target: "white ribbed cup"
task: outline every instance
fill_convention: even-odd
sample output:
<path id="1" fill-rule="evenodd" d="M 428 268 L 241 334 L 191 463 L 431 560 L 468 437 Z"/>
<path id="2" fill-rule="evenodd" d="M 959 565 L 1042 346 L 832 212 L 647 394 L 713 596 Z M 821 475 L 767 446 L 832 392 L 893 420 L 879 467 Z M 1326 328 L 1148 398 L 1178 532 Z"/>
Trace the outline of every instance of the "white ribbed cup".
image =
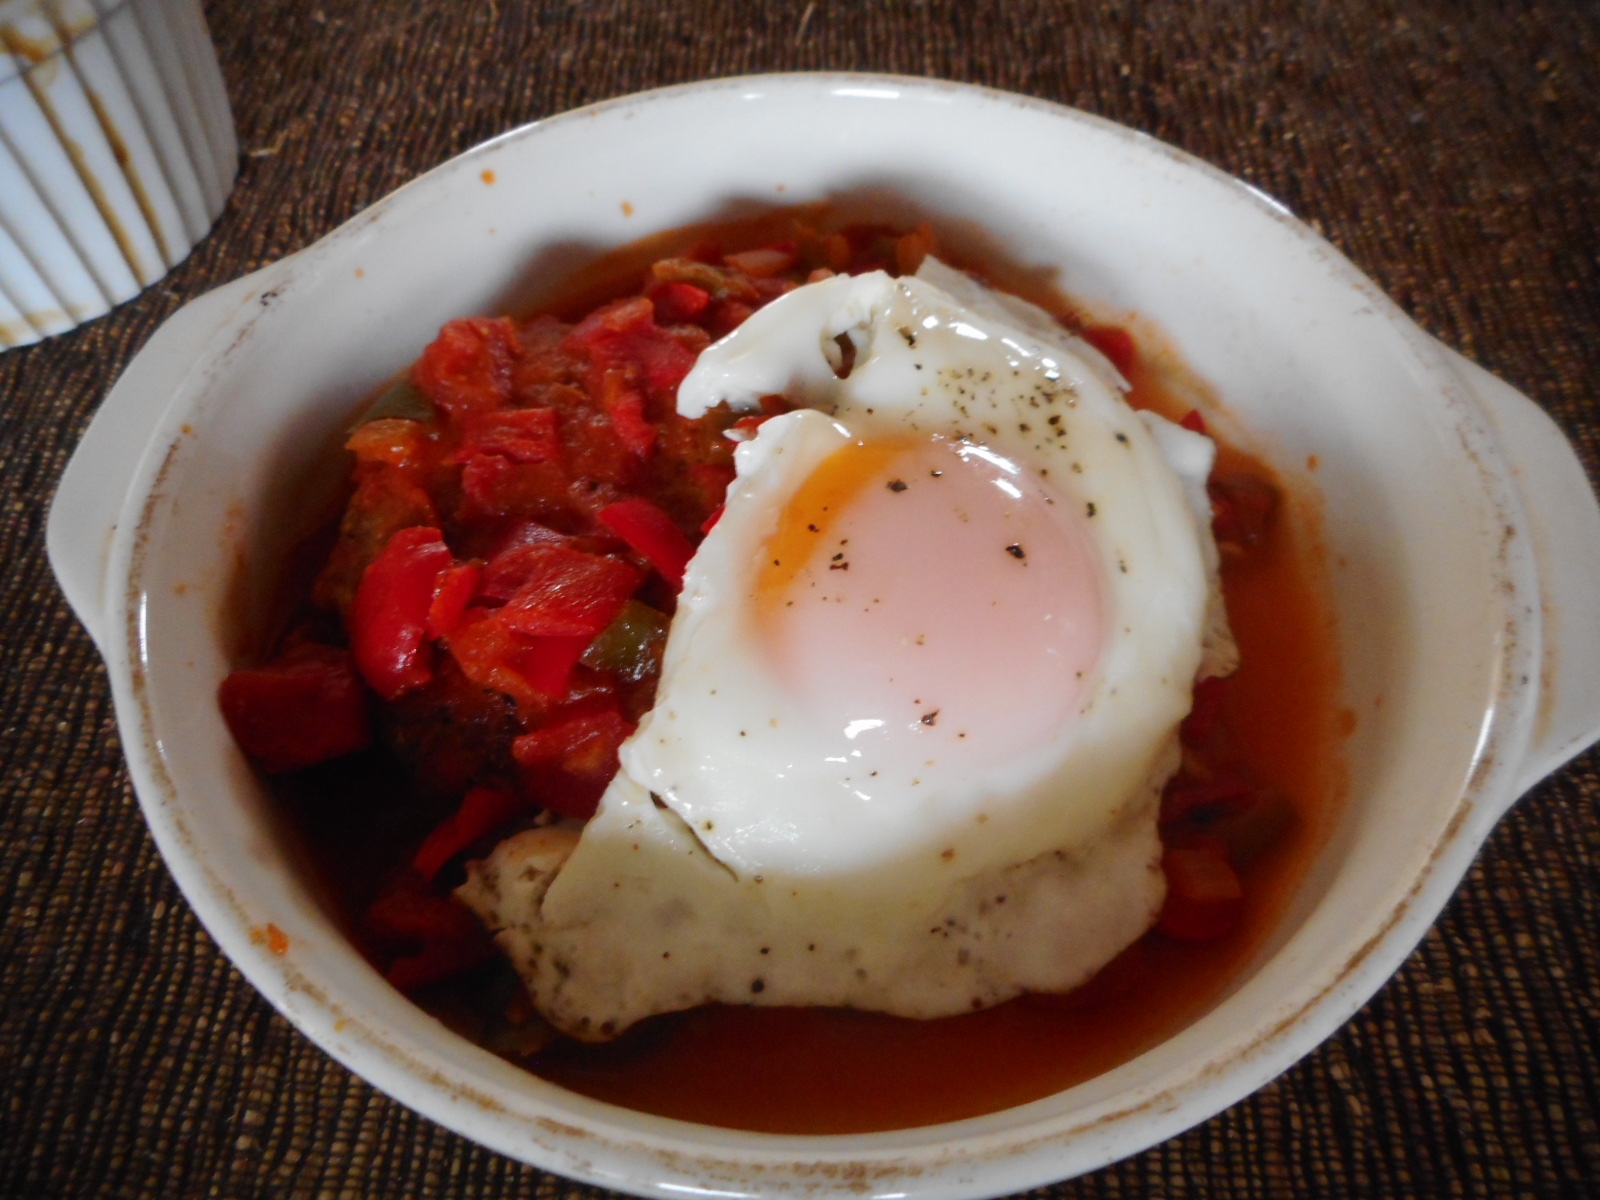
<path id="1" fill-rule="evenodd" d="M 185 258 L 220 213 L 235 180 L 238 154 L 231 113 L 199 0 L 0 0 L 0 351 L 65 331 L 136 295 Z"/>

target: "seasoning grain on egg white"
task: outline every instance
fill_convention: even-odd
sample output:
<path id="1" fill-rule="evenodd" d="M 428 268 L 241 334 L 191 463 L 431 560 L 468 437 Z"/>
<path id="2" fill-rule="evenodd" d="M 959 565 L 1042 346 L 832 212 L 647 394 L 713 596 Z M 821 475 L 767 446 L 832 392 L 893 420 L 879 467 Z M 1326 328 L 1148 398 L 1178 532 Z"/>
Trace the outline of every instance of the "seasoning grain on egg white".
<path id="1" fill-rule="evenodd" d="M 1156 818 L 1160 789 L 1179 761 L 1176 734 L 1197 676 L 1231 671 L 1235 654 L 1221 603 L 1204 486 L 1215 449 L 1207 439 L 1125 405 L 1114 369 L 1040 310 L 989 290 L 931 260 L 917 278 L 839 277 L 790 292 L 705 353 L 680 390 L 679 410 L 693 416 L 723 399 L 742 409 L 780 392 L 804 408 L 769 420 L 736 454 L 738 474 L 722 516 L 692 561 L 666 650 L 656 706 L 621 750 L 622 767 L 587 826 L 539 828 L 509 839 L 470 870 L 460 894 L 494 930 L 541 1012 L 556 1026 L 584 1040 L 608 1039 L 644 1017 L 710 1002 L 847 1006 L 926 1018 L 990 1006 L 1023 992 L 1074 988 L 1151 926 L 1164 896 Z M 854 348 L 845 374 L 839 338 Z"/>

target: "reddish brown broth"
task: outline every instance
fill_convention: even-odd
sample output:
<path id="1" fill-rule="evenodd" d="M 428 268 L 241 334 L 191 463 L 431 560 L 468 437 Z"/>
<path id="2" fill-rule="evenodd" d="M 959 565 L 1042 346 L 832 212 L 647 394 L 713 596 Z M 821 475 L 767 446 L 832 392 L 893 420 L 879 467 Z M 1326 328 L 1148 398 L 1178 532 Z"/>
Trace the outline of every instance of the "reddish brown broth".
<path id="1" fill-rule="evenodd" d="M 1338 661 L 1313 509 L 1293 488 L 1285 488 L 1284 512 L 1248 559 L 1225 566 L 1224 591 L 1243 663 L 1230 689 L 1228 719 L 1253 779 L 1288 796 L 1298 820 L 1268 851 L 1242 871 L 1247 907 L 1239 929 L 1217 942 L 1183 943 L 1148 934 L 1081 988 L 1066 996 L 1027 996 L 986 1011 L 926 1022 L 847 1010 L 710 1006 L 647 1020 L 613 1043 L 595 1046 L 561 1039 L 523 1063 L 549 1081 L 596 1099 L 664 1116 L 747 1130 L 817 1134 L 880 1131 L 972 1117 L 1038 1099 L 1121 1065 L 1190 1024 L 1224 997 L 1278 926 L 1296 886 L 1323 842 L 1342 788 L 1340 758 L 1345 720 L 1338 703 Z M 391 802 L 403 782 L 382 755 L 369 753 L 280 779 L 275 784 L 324 893 L 358 946 L 363 940 L 353 915 L 369 903 L 388 865 L 407 854 L 437 815 Z M 1171 357 L 1145 355 L 1131 372 L 1132 403 L 1178 418 L 1190 408 L 1189 387 L 1176 387 Z M 441 1018 L 470 1034 L 480 1026 L 481 999 L 447 988 L 421 1001 Z M 589 273 L 566 299 L 566 310 L 588 307 L 612 288 L 594 283 L 605 272 Z M 1262 462 L 1223 443 L 1218 468 L 1274 476 Z M 653 241 L 613 261 L 623 268 L 660 252 Z"/>

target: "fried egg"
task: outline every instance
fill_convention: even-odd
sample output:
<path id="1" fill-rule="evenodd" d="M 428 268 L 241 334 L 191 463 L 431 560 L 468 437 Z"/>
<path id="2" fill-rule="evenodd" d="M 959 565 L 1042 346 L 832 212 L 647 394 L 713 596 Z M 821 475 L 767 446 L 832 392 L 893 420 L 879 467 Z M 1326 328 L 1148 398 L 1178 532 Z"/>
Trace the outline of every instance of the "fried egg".
<path id="1" fill-rule="evenodd" d="M 1026 991 L 1064 991 L 1082 982 L 1151 926 L 1164 896 L 1156 818 L 1160 789 L 1177 765 L 1177 731 L 1198 676 L 1231 670 L 1235 654 L 1223 614 L 1204 486 L 1215 450 L 1208 439 L 1126 405 L 1114 367 L 1043 312 L 930 260 L 916 277 L 842 276 L 807 285 L 772 303 L 702 355 L 679 389 L 679 411 L 692 417 L 723 401 L 745 410 L 778 393 L 800 408 L 770 419 L 740 448 L 724 513 L 691 562 L 665 654 L 656 704 L 621 750 L 621 769 L 586 827 L 544 827 L 510 839 L 471 869 L 461 896 L 490 924 L 547 1019 L 578 1038 L 606 1039 L 643 1017 L 709 1002 L 848 1006 L 927 1018 L 986 1007 Z"/>

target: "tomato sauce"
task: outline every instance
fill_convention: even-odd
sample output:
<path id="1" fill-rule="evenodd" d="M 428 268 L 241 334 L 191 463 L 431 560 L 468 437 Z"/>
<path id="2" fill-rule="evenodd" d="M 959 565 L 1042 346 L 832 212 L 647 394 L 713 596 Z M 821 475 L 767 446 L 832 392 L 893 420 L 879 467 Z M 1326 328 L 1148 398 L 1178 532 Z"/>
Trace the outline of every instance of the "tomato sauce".
<path id="1" fill-rule="evenodd" d="M 1170 847 L 1190 847 L 1202 865 L 1228 856 L 1229 821 L 1183 813 L 1184 797 L 1211 777 L 1248 779 L 1248 802 L 1267 797 L 1270 822 L 1254 821 L 1259 848 L 1233 856 L 1239 895 L 1216 906 L 1164 911 L 1162 923 L 1071 995 L 1023 997 L 986 1011 L 926 1022 L 844 1010 L 709 1006 L 647 1020 L 607 1045 L 548 1039 L 510 968 L 491 956 L 482 929 L 441 927 L 440 900 L 451 876 L 443 865 L 483 842 L 477 825 L 452 837 L 451 821 L 500 821 L 517 806 L 504 787 L 473 788 L 458 805 L 420 794 L 393 756 L 348 734 L 348 755 L 274 777 L 274 785 L 329 905 L 362 951 L 417 1001 L 459 1031 L 562 1087 L 636 1110 L 731 1128 L 813 1134 L 879 1131 L 967 1118 L 1035 1100 L 1109 1070 L 1173 1035 L 1220 1001 L 1274 936 L 1331 823 L 1342 790 L 1341 745 L 1348 718 L 1340 709 L 1337 650 L 1313 502 L 1243 450 L 1221 441 L 1213 481 L 1240 480 L 1238 492 L 1213 491 L 1224 554 L 1223 589 L 1243 665 L 1209 703 L 1209 734 L 1185 727 L 1191 762 L 1169 791 L 1163 836 Z M 988 278 L 1068 316 L 1115 360 L 1132 386 L 1131 402 L 1192 423 L 1199 388 L 1152 329 L 1093 322 L 996 264 Z M 402 585 L 429 591 L 397 634 L 392 610 L 377 649 L 393 656 L 397 636 L 414 650 L 446 622 L 455 631 L 480 575 L 419 535 L 403 554 L 367 546 Z M 578 323 L 594 306 L 633 294 L 640 268 L 686 240 L 681 233 L 622 251 L 575 281 L 549 310 Z M 600 521 L 661 577 L 645 595 L 657 603 L 685 554 L 680 534 L 622 500 Z M 522 417 L 512 424 L 480 421 L 467 449 L 537 455 L 550 430 Z M 454 959 L 408 966 L 394 939 L 415 928 L 451 944 Z M 374 422 L 358 453 L 375 459 L 407 453 L 401 424 Z M 700 319 L 693 286 L 654 292 L 660 319 Z M 291 695 L 331 684 L 291 664 L 268 684 Z M 723 228 L 732 245 L 764 246 L 778 225 L 769 217 L 744 229 Z M 306 580 L 339 542 L 331 532 L 314 539 L 295 575 Z M 420 876 L 396 888 L 396 865 L 412 861 L 441 873 L 431 892 Z M 1222 508 L 1246 509 L 1240 544 L 1226 541 Z M 606 736 L 613 747 L 633 709 L 611 707 Z M 623 444 L 650 436 L 645 426 L 612 421 Z M 404 677 L 379 664 L 372 672 L 401 691 Z M 1277 507 L 1269 518 L 1249 508 L 1263 497 Z M 1208 400 L 1201 407 L 1214 418 L 1223 410 Z M 932 236 L 919 230 L 911 252 Z"/>

